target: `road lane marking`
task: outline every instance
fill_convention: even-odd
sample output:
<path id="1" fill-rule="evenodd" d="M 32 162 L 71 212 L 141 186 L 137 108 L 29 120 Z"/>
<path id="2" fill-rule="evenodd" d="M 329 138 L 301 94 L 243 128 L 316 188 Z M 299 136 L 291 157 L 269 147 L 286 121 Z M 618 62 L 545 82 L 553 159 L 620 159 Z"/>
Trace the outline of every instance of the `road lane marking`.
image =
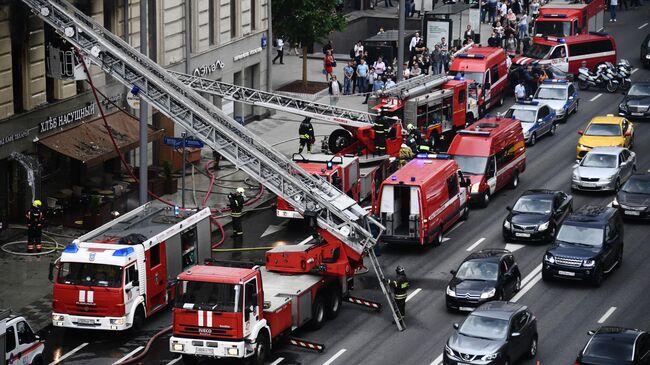
<path id="1" fill-rule="evenodd" d="M 322 365 L 329 365 L 331 364 L 339 357 L 345 352 L 346 352 L 346 349 L 342 349 L 340 350 Z"/>
<path id="2" fill-rule="evenodd" d="M 121 358 L 112 364 L 114 365 L 119 364 L 126 360 L 130 358 L 136 353 L 141 351 L 144 347 L 145 346 L 140 346 L 135 349 Z"/>
<path id="3" fill-rule="evenodd" d="M 441 354 L 429 365 L 437 365 L 441 364 L 443 355 Z"/>
<path id="4" fill-rule="evenodd" d="M 177 363 L 182 360 L 182 356 L 180 356 L 170 361 L 167 365 L 172 365 Z"/>
<path id="5" fill-rule="evenodd" d="M 639 30 L 647 26 L 648 24 L 649 23 L 645 23 L 643 24 L 637 28 L 639 29 Z"/>
<path id="6" fill-rule="evenodd" d="M 462 225 L 465 221 L 460 221 L 446 233 L 448 235 L 449 234 Z"/>
<path id="7" fill-rule="evenodd" d="M 412 293 L 408 295 L 405 301 L 407 302 L 415 296 L 422 290 L 421 288 L 417 288 L 417 289 L 412 292 Z"/>
<path id="8" fill-rule="evenodd" d="M 542 270 L 542 265 L 541 263 L 522 280 L 521 284 L 522 288 L 524 286 L 534 277 Z"/>
<path id="9" fill-rule="evenodd" d="M 486 239 L 483 237 L 481 238 L 465 250 L 468 251 L 468 252 L 473 250 L 474 249 L 484 241 Z"/>
<path id="10" fill-rule="evenodd" d="M 508 243 L 506 243 L 506 245 L 505 249 L 511 252 L 514 252 L 526 246 L 522 244 Z"/>
<path id="11" fill-rule="evenodd" d="M 72 350 L 51 363 L 49 363 L 49 365 L 53 365 L 61 363 L 63 361 L 77 352 L 89 344 L 90 343 L 83 343 Z"/>
<path id="12" fill-rule="evenodd" d="M 638 68 L 635 68 L 631 70 L 631 74 L 634 74 L 637 70 L 638 72 Z"/>
<path id="13" fill-rule="evenodd" d="M 539 273 L 535 277 L 530 280 L 526 286 L 522 287 L 520 291 L 511 299 L 512 302 L 516 302 L 541 280 L 542 279 L 542 275 L 543 274 Z"/>
<path id="14" fill-rule="evenodd" d="M 602 93 L 600 93 L 598 94 L 589 100 L 591 102 L 595 101 L 597 99 L 602 96 Z"/>
<path id="15" fill-rule="evenodd" d="M 281 363 L 283 360 L 284 362 L 284 358 L 282 357 L 280 357 L 277 359 L 272 363 L 269 365 L 277 365 Z"/>
<path id="16" fill-rule="evenodd" d="M 603 323 L 616 311 L 617 307 L 610 307 L 607 311 L 598 321 L 599 325 Z"/>

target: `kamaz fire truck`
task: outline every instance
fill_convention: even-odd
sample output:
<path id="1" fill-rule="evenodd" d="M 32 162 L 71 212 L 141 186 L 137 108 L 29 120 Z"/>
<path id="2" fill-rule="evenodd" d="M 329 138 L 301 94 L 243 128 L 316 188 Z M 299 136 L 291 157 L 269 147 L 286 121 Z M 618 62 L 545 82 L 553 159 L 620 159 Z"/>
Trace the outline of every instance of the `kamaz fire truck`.
<path id="1" fill-rule="evenodd" d="M 141 326 L 144 320 L 165 307 L 173 296 L 174 288 L 172 284 L 177 275 L 190 267 L 211 257 L 211 228 L 209 208 L 194 212 L 182 212 L 175 214 L 175 208 L 149 203 L 133 210 L 75 240 L 65 248 L 57 263 L 53 291 L 52 316 L 53 325 L 59 327 L 119 331 Z"/>
<path id="2" fill-rule="evenodd" d="M 593 0 L 586 3 L 568 3 L 565 1 L 552 1 L 540 8 L 538 17 L 535 19 L 534 28 L 534 33 L 536 37 L 550 36 L 563 37 L 601 31 L 604 27 L 605 0 Z"/>

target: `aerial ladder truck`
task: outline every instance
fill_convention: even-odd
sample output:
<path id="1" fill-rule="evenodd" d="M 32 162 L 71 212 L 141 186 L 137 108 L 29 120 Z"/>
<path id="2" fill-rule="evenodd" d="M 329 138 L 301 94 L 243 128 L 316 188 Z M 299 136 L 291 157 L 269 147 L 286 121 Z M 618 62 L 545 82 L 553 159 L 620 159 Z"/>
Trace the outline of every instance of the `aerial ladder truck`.
<path id="1" fill-rule="evenodd" d="M 266 262 L 279 261 L 265 269 L 287 277 L 288 281 L 293 276 L 318 275 L 324 278 L 338 278 L 344 294 L 349 292 L 355 271 L 363 266 L 364 256 L 368 258 L 379 280 L 379 285 L 387 299 L 392 316 L 399 330 L 405 330 L 405 323 L 387 287 L 383 271 L 373 249 L 384 227 L 354 200 L 320 177 L 313 176 L 227 115 L 200 95 L 172 76 L 163 68 L 64 0 L 22 0 L 32 11 L 75 47 L 81 58 L 85 58 L 113 77 L 187 131 L 287 202 L 300 214 L 309 218 L 318 234 L 315 243 L 298 246 L 283 246 L 267 253 Z M 244 354 L 250 356 L 255 352 L 270 347 L 270 341 L 260 346 L 255 335 L 266 329 L 263 318 L 255 328 L 247 328 L 248 334 Z M 231 275 L 233 268 L 219 267 L 210 276 L 215 278 Z M 204 311 L 195 309 L 183 309 L 195 313 L 197 320 Z M 199 319 L 198 327 L 207 324 Z"/>

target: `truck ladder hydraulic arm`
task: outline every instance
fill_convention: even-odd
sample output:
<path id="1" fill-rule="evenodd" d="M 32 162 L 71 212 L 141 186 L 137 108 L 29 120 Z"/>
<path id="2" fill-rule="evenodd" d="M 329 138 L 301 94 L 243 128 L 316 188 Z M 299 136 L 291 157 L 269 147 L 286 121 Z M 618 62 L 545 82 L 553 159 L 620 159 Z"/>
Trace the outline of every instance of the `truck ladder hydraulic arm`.
<path id="1" fill-rule="evenodd" d="M 205 99 L 172 76 L 163 68 L 87 16 L 64 0 L 22 0 L 32 11 L 78 49 L 81 53 L 105 72 L 135 91 L 153 106 L 227 159 L 236 166 L 293 206 L 299 213 L 316 212 L 319 228 L 329 233 L 343 244 L 352 261 L 361 261 L 364 254 L 368 256 L 380 280 L 380 285 L 387 299 L 399 331 L 405 329 L 403 318 L 387 288 L 381 268 L 374 254 L 373 248 L 384 227 L 374 219 L 351 198 L 322 179 L 311 175 L 235 121 Z M 371 231 L 378 232 L 374 236 Z"/>
<path id="2" fill-rule="evenodd" d="M 167 72 L 187 86 L 201 93 L 206 93 L 227 99 L 271 109 L 293 113 L 304 116 L 353 127 L 371 126 L 375 116 L 374 114 L 329 105 L 259 90 L 226 83 L 214 80 L 172 71 Z"/>
<path id="3" fill-rule="evenodd" d="M 443 84 L 450 79 L 446 74 L 433 74 L 431 75 L 423 75 L 405 80 L 390 88 L 378 90 L 375 94 L 380 97 L 398 97 L 402 99 L 406 99 L 410 97 L 415 97 L 430 91 L 435 88 Z M 417 93 L 414 91 L 422 89 L 424 91 Z"/>

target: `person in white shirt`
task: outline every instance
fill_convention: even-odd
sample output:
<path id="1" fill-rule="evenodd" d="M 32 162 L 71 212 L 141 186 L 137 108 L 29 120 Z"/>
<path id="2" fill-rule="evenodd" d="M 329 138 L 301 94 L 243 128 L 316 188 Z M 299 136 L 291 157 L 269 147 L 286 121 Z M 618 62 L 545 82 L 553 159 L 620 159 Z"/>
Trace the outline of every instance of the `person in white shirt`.
<path id="1" fill-rule="evenodd" d="M 411 39 L 409 46 L 409 51 L 411 54 L 411 55 L 415 52 L 415 48 L 417 44 L 420 40 L 421 38 L 419 32 L 416 32 L 414 36 Z"/>
<path id="2" fill-rule="evenodd" d="M 416 62 L 415 62 L 412 67 L 411 72 L 411 76 L 413 77 L 420 76 L 421 74 L 421 70 L 418 63 Z"/>
<path id="3" fill-rule="evenodd" d="M 499 13 L 502 23 L 505 19 L 503 18 L 506 18 L 508 10 L 508 8 L 505 1 L 504 1 L 500 3 L 499 8 Z"/>
<path id="4" fill-rule="evenodd" d="M 280 64 L 283 64 L 283 47 L 284 43 L 282 39 L 279 36 L 276 41 L 276 47 L 277 53 L 276 57 L 272 60 L 272 62 L 274 65 L 276 61 L 279 57 L 280 61 Z"/>
<path id="5" fill-rule="evenodd" d="M 526 91 L 524 84 L 524 80 L 520 80 L 520 81 L 515 87 L 514 91 L 515 97 L 515 101 L 525 101 Z"/>
<path id="6" fill-rule="evenodd" d="M 403 78 L 406 79 L 410 78 L 411 74 L 410 75 L 410 70 L 408 66 L 408 63 L 404 63 L 403 72 Z"/>
<path id="7" fill-rule="evenodd" d="M 375 70 L 375 74 L 379 76 L 382 76 L 385 71 L 386 67 L 385 62 L 384 64 L 383 59 L 380 55 L 377 60 L 373 65 L 373 66 Z"/>
<path id="8" fill-rule="evenodd" d="M 330 105 L 335 106 L 337 105 L 339 98 L 342 93 L 342 87 L 340 83 L 337 79 L 336 75 L 332 75 L 330 80 L 328 89 L 330 97 Z"/>
<path id="9" fill-rule="evenodd" d="M 362 41 L 360 40 L 355 44 L 354 49 L 355 58 L 358 58 L 357 63 L 359 63 L 360 59 L 363 55 L 364 51 L 364 47 Z"/>

